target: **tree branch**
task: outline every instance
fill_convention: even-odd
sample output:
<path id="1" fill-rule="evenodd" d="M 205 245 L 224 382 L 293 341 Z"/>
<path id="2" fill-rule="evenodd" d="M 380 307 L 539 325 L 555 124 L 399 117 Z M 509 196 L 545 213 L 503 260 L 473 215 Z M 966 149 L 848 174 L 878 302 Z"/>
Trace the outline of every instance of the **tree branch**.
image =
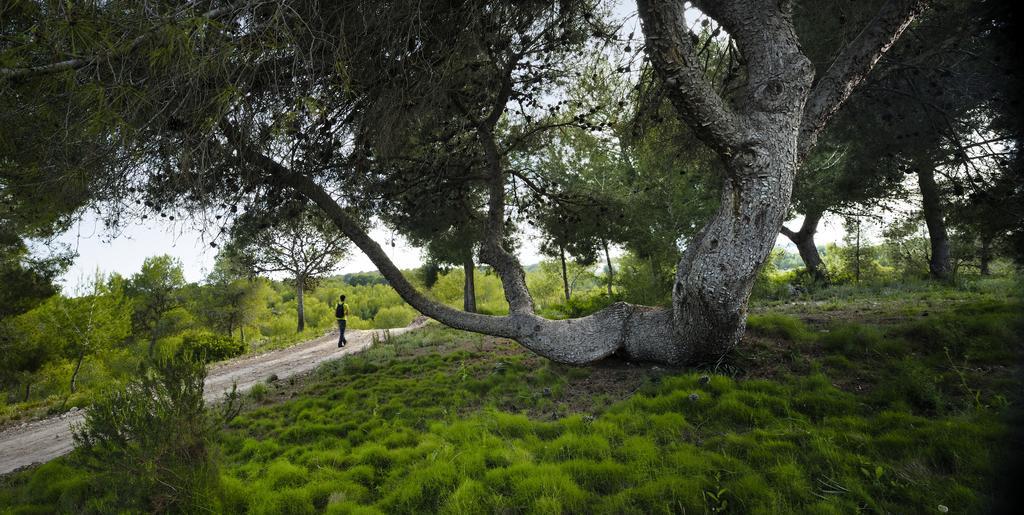
<path id="1" fill-rule="evenodd" d="M 503 247 L 505 216 L 505 174 L 493 132 L 488 127 L 480 126 L 477 131 L 489 167 L 487 233 L 482 244 L 480 256 L 483 261 L 492 266 L 501 278 L 506 299 L 509 304 L 511 313 L 534 313 L 533 301 L 526 285 L 525 273 L 517 259 Z"/>
<path id="2" fill-rule="evenodd" d="M 740 145 L 739 121 L 729 109 L 702 72 L 702 65 L 694 53 L 690 34 L 685 23 L 683 1 L 638 0 L 638 11 L 642 21 L 647 48 L 654 68 L 663 81 L 668 96 L 685 121 L 690 125 L 701 140 L 724 157 L 731 156 Z"/>
<path id="3" fill-rule="evenodd" d="M 429 299 L 408 281 L 379 245 L 367 233 L 324 189 L 307 176 L 294 172 L 250 146 L 243 138 L 239 130 L 229 122 L 223 120 L 220 125 L 230 143 L 237 151 L 240 158 L 262 170 L 274 179 L 300 193 L 321 208 L 333 223 L 371 260 L 388 282 L 405 301 L 422 313 L 454 328 L 498 336 L 518 339 L 535 331 L 534 326 L 543 320 L 531 314 L 516 314 L 506 317 L 502 317 L 463 312 Z"/>
<path id="4" fill-rule="evenodd" d="M 795 243 L 798 237 L 796 232 L 793 231 L 782 225 L 779 232 Z"/>
<path id="5" fill-rule="evenodd" d="M 0 68 L 0 80 L 11 81 L 81 69 L 95 62 L 108 53 L 99 52 L 90 57 L 69 59 L 52 63 L 34 66 L 17 66 Z M 157 30 L 155 26 L 148 31 L 134 38 L 121 53 L 126 54 L 130 53 L 136 49 Z M 162 21 L 165 23 L 173 23 L 181 15 L 200 4 L 202 0 L 196 0 L 179 8 L 169 16 Z M 234 10 L 238 7 L 229 5 L 204 12 L 198 18 L 214 19 Z"/>
<path id="6" fill-rule="evenodd" d="M 882 56 L 925 8 L 927 0 L 889 0 L 882 7 L 871 22 L 844 48 L 825 72 L 819 76 L 805 105 L 803 118 L 800 129 L 798 156 L 802 160 L 813 147 L 819 134 L 832 116 L 849 97 L 856 86 L 862 82 Z"/>

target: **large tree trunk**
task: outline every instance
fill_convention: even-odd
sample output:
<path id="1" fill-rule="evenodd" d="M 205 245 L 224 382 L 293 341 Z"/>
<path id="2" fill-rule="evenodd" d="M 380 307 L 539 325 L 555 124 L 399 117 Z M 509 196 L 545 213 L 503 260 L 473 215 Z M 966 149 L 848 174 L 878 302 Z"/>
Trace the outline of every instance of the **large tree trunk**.
<path id="1" fill-rule="evenodd" d="M 302 276 L 296 278 L 297 290 L 296 296 L 297 304 L 297 332 L 300 333 L 304 330 L 305 321 L 304 320 L 304 282 Z"/>
<path id="2" fill-rule="evenodd" d="M 952 269 L 949 244 L 940 193 L 934 176 L 935 172 L 933 162 L 928 159 L 922 159 L 917 170 L 918 181 L 922 197 L 922 207 L 929 234 L 930 247 L 929 270 L 931 278 L 941 280 L 950 280 Z"/>
<path id="3" fill-rule="evenodd" d="M 796 141 L 794 137 L 784 146 L 773 140 L 772 127 L 763 127 L 765 137 L 760 141 L 752 142 L 751 154 L 742 155 L 728 163 L 736 177 L 725 182 L 721 196 L 721 206 L 710 222 L 687 248 L 679 264 L 673 289 L 673 318 L 677 334 L 681 342 L 679 360 L 686 361 L 709 359 L 723 354 L 736 345 L 745 328 L 748 298 L 759 270 L 772 249 L 787 210 L 796 168 Z"/>
<path id="4" fill-rule="evenodd" d="M 804 219 L 799 230 L 794 232 L 783 226 L 780 231 L 795 244 L 807 271 L 816 283 L 828 284 L 828 276 L 814 239 L 817 228 L 823 215 L 822 210 L 809 210 Z"/>
<path id="5" fill-rule="evenodd" d="M 569 283 L 567 276 L 567 270 L 566 259 L 564 247 L 559 246 L 560 255 L 561 269 L 561 273 L 563 282 L 564 295 L 567 303 L 570 299 L 571 293 Z"/>
<path id="6" fill-rule="evenodd" d="M 468 257 L 463 263 L 465 276 L 464 281 L 464 311 L 471 313 L 477 313 L 475 290 L 475 265 L 472 257 Z"/>
<path id="7" fill-rule="evenodd" d="M 607 240 L 602 239 L 602 243 L 604 252 L 606 258 L 606 262 L 608 273 L 607 292 L 610 299 L 613 295 L 614 270 L 610 256 L 609 249 Z"/>
<path id="8" fill-rule="evenodd" d="M 719 210 L 688 246 L 678 266 L 671 310 L 618 303 L 585 318 L 551 321 L 536 315 L 521 265 L 501 244 L 505 218 L 505 178 L 502 154 L 493 134 L 512 92 L 513 62 L 509 64 L 491 113 L 482 121 L 465 112 L 482 146 L 488 169 L 488 198 L 487 237 L 481 244 L 480 259 L 491 265 L 500 277 L 511 310 L 508 316 L 498 317 L 463 312 L 433 301 L 409 283 L 375 240 L 313 179 L 285 167 L 251 145 L 229 121 L 221 123 L 228 140 L 243 158 L 314 202 L 363 251 L 402 298 L 420 312 L 454 328 L 510 338 L 542 356 L 562 363 L 587 364 L 619 351 L 629 359 L 678 364 L 721 355 L 736 345 L 745 327 L 747 303 L 756 274 L 771 251 L 789 203 L 798 161 L 808 152 L 825 123 L 918 12 L 922 0 L 889 0 L 872 20 L 842 51 L 816 84 L 810 63 L 800 50 L 789 12 L 793 2 L 698 1 L 699 8 L 722 24 L 738 43 L 747 69 L 745 86 L 728 105 L 705 76 L 688 31 L 681 1 L 638 0 L 648 54 L 677 111 L 701 139 L 721 157 L 726 169 Z"/>

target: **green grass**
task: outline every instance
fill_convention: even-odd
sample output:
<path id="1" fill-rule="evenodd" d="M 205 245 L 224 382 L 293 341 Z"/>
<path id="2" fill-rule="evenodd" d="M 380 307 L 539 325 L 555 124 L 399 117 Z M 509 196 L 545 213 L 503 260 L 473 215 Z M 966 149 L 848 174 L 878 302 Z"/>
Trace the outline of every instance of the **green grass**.
<path id="1" fill-rule="evenodd" d="M 327 365 L 292 386 L 281 380 L 267 386 L 221 437 L 223 510 L 239 513 L 708 513 L 716 512 L 767 513 L 937 512 L 940 504 L 957 514 L 986 512 L 994 498 L 992 487 L 1006 442 L 1022 346 L 1019 301 L 1005 292 L 940 289 L 899 290 L 883 300 L 877 290 L 799 307 L 751 316 L 746 344 L 714 370 L 679 370 L 615 363 L 586 368 L 562 367 L 537 358 L 512 343 L 431 326 L 378 345 L 368 351 Z M 89 511 L 89 476 L 62 460 L 0 480 L 0 511 L 13 513 Z"/>

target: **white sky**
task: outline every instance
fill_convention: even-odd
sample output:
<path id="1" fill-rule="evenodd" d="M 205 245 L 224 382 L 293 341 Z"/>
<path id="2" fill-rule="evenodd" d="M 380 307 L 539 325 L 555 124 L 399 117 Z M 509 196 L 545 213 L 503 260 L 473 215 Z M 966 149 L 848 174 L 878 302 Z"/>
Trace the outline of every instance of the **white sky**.
<path id="1" fill-rule="evenodd" d="M 155 222 L 131 225 L 115 238 L 104 235 L 101 223 L 92 214 L 88 214 L 74 228 L 58 237 L 56 241 L 68 245 L 80 255 L 61 278 L 65 293 L 71 293 L 87 282 L 97 271 L 107 274 L 115 272 L 127 277 L 139 271 L 146 257 L 168 254 L 181 260 L 187 282 L 200 282 L 211 268 L 217 251 L 204 241 L 200 232 L 190 226 L 165 222 Z M 381 227 L 375 227 L 370 233 L 400 269 L 416 268 L 423 263 L 421 250 L 411 246 L 400 236 L 395 236 L 396 247 L 390 248 L 391 232 Z M 821 224 L 816 240 L 817 244 L 841 240 L 843 231 L 841 218 L 828 215 Z M 338 268 L 337 273 L 348 273 L 377 270 L 362 252 L 357 249 Z M 538 250 L 537 239 L 528 234 L 522 237 L 519 259 L 525 266 L 543 260 Z M 786 225 L 795 230 L 799 227 L 799 217 Z M 780 236 L 777 245 L 791 247 L 785 237 Z M 613 251 L 613 255 L 622 253 Z"/>

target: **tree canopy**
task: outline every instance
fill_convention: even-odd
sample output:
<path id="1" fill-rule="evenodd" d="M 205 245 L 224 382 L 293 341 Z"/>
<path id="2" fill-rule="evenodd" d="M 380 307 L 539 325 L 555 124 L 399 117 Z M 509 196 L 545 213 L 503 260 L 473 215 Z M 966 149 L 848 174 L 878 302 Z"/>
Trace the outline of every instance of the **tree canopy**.
<path id="1" fill-rule="evenodd" d="M 303 232 L 336 231 L 365 253 L 402 298 L 419 311 L 454 327 L 510 338 L 553 360 L 584 364 L 620 351 L 633 358 L 676 363 L 715 357 L 736 345 L 745 328 L 747 298 L 785 218 L 796 183 L 800 210 L 836 205 L 797 179 L 800 168 L 843 171 L 822 181 L 847 180 L 858 165 L 829 166 L 828 150 L 847 141 L 825 129 L 859 89 L 911 77 L 920 84 L 914 70 L 937 53 L 919 43 L 947 30 L 985 31 L 926 11 L 922 0 L 888 0 L 841 7 L 837 14 L 805 3 L 740 0 L 709 2 L 638 1 L 643 36 L 618 34 L 603 1 L 513 2 L 478 0 L 427 3 L 393 0 L 330 3 L 291 0 L 283 2 L 106 3 L 55 5 L 19 4 L 1 29 L 0 82 L 12 119 L 54 124 L 43 132 L 65 138 L 56 154 L 43 151 L 53 139 L 33 139 L 4 155 L 5 179 L 29 185 L 16 169 L 63 180 L 73 206 L 100 205 L 112 227 L 134 217 L 195 218 L 220 245 L 224 235 L 271 238 L 241 254 L 252 256 L 279 241 L 272 232 L 290 223 L 321 224 Z M 621 302 L 575 322 L 538 317 L 513 248 L 521 226 L 533 224 L 550 244 L 588 262 L 610 240 L 664 264 L 675 263 L 670 309 L 654 309 Z M 509 316 L 491 316 L 453 309 L 431 300 L 402 274 L 366 229 L 375 218 L 422 244 L 439 261 L 486 262 L 502 281 Z M 862 198 L 891 184 L 886 174 L 863 181 Z M 899 43 L 909 28 L 911 44 Z"/>

